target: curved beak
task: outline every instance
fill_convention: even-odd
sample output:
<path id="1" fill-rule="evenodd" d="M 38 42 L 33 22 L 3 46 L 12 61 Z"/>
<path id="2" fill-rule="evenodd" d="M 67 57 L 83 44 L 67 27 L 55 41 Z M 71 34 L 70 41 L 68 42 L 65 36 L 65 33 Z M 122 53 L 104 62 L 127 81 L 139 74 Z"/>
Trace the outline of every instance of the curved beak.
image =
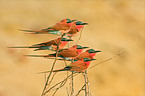
<path id="1" fill-rule="evenodd" d="M 92 61 L 97 59 L 89 59 L 91 60 L 86 60 L 88 61 Z"/>
<path id="2" fill-rule="evenodd" d="M 83 47 L 80 49 L 85 49 L 90 47 Z"/>
<path id="3" fill-rule="evenodd" d="M 97 60 L 95 59 L 91 59 L 90 61 Z"/>
<path id="4" fill-rule="evenodd" d="M 83 23 L 80 25 L 88 25 L 88 23 Z"/>
<path id="5" fill-rule="evenodd" d="M 73 20 L 70 21 L 72 22 L 77 21 L 77 19 Z"/>
<path id="6" fill-rule="evenodd" d="M 72 39 L 68 39 L 65 41 L 74 41 Z"/>
<path id="7" fill-rule="evenodd" d="M 101 52 L 103 51 L 98 51 L 100 50 L 96 51 L 93 53 Z"/>

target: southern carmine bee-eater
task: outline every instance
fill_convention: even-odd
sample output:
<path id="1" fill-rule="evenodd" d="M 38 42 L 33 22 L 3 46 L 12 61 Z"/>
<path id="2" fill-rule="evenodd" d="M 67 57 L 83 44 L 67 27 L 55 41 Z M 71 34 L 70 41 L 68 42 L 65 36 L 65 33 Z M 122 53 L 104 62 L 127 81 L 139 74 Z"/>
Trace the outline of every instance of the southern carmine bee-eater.
<path id="1" fill-rule="evenodd" d="M 94 59 L 94 57 L 96 54 L 97 53 L 102 51 L 99 50 L 95 51 L 94 49 L 87 49 L 89 50 L 85 50 L 87 51 L 80 54 L 80 55 L 75 58 L 75 60 L 80 60 L 81 58 L 85 58 Z"/>
<path id="2" fill-rule="evenodd" d="M 54 70 L 51 72 L 56 72 L 65 71 L 78 72 L 83 72 L 88 68 L 90 63 L 92 60 L 96 60 L 96 59 L 82 58 L 81 59 L 75 62 L 73 62 L 69 65 L 64 68 L 56 70 Z M 45 71 L 46 72 L 39 72 L 42 73 L 47 73 L 51 71 Z"/>
<path id="3" fill-rule="evenodd" d="M 85 50 L 87 51 L 82 53 L 81 54 L 74 58 L 70 58 L 64 59 L 66 58 L 62 59 L 57 59 L 59 60 L 63 60 L 72 61 L 76 61 L 82 59 L 80 58 L 85 58 L 94 59 L 94 57 L 96 54 L 97 53 L 102 51 L 99 50 L 95 51 L 94 49 L 87 49 L 89 50 Z"/>
<path id="4" fill-rule="evenodd" d="M 80 56 L 80 54 L 83 50 L 84 49 L 89 47 L 83 47 L 79 45 L 75 45 L 67 49 L 63 49 L 58 52 L 57 56 L 63 59 L 67 59 L 66 60 L 68 59 L 69 60 L 74 58 L 78 56 L 79 54 Z M 27 55 L 25 56 L 38 57 L 44 57 L 49 59 L 49 57 L 56 57 L 56 53 L 52 54 L 44 55 Z"/>
<path id="5" fill-rule="evenodd" d="M 72 22 L 76 21 L 77 20 L 64 19 L 62 20 L 60 21 L 62 22 L 59 22 L 52 26 L 45 29 L 39 30 L 41 31 L 29 30 L 19 30 L 22 31 L 29 32 L 33 34 L 50 34 L 59 35 L 63 35 L 65 33 L 69 32 L 69 31 L 71 28 Z"/>
<path id="6" fill-rule="evenodd" d="M 26 46 L 12 47 L 7 47 L 10 48 L 37 48 L 33 51 L 42 50 L 49 50 L 56 51 L 57 49 L 58 44 L 59 45 L 59 49 L 61 49 L 70 41 L 74 41 L 72 39 L 62 38 L 61 37 L 50 41 L 38 44 L 37 44 L 30 46 Z"/>
<path id="7" fill-rule="evenodd" d="M 84 25 L 88 25 L 88 23 L 84 23 L 80 21 L 75 21 L 77 22 L 72 23 L 70 31 L 67 33 L 65 34 L 69 37 L 75 36 L 81 29 L 82 29 Z"/>

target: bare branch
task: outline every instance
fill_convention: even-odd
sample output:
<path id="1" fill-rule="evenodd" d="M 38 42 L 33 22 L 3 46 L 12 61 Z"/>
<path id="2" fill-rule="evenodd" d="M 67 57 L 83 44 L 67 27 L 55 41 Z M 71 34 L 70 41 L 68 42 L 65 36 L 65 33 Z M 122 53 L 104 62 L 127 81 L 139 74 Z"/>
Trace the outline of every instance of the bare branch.
<path id="1" fill-rule="evenodd" d="M 68 86 L 67 88 L 66 86 L 67 94 L 69 96 Z"/>
<path id="2" fill-rule="evenodd" d="M 84 84 L 81 89 L 80 89 L 76 95 L 77 96 L 81 93 L 80 92 L 84 90 L 85 84 Z"/>
<path id="3" fill-rule="evenodd" d="M 76 41 L 76 46 L 80 40 L 82 35 L 82 31 L 84 27 L 83 27 L 80 33 L 80 36 L 77 42 Z"/>
<path id="4" fill-rule="evenodd" d="M 121 55 L 124 51 L 124 49 L 121 49 L 117 54 L 112 57 L 105 60 L 94 65 L 89 68 L 90 69 L 100 64 L 104 63 L 113 59 L 116 57 Z"/>
<path id="5" fill-rule="evenodd" d="M 71 96 L 73 96 L 74 92 L 74 87 L 73 80 L 74 82 L 73 77 L 73 73 L 72 71 L 71 83 L 72 84 L 71 87 Z"/>
<path id="6" fill-rule="evenodd" d="M 87 79 L 86 74 L 86 70 L 84 74 L 83 74 L 85 81 L 85 90 L 84 88 L 85 92 L 85 96 L 87 96 L 87 81 L 86 77 Z"/>
<path id="7" fill-rule="evenodd" d="M 42 96 L 46 94 L 45 91 L 48 84 L 48 82 L 52 73 L 54 67 L 57 60 L 57 57 L 59 48 L 60 42 L 62 38 L 64 35 L 62 35 L 58 45 L 57 46 L 56 57 L 53 64 L 50 72 L 48 77 L 47 78 L 44 88 L 41 95 Z M 49 84 L 50 84 L 50 83 L 49 82 Z"/>
<path id="8" fill-rule="evenodd" d="M 88 96 L 91 94 L 90 91 L 90 85 L 88 77 L 87 70 L 85 72 L 86 78 L 86 82 L 85 82 L 87 85 L 87 92 L 85 92 L 89 95 Z"/>
<path id="9" fill-rule="evenodd" d="M 68 80 L 69 79 L 70 79 L 72 74 L 68 76 L 66 76 L 68 77 L 63 80 L 59 82 L 50 88 L 45 92 L 45 94 L 50 91 L 58 85 Z M 79 74 L 74 73 L 75 75 L 73 76 L 77 76 Z"/>
<path id="10" fill-rule="evenodd" d="M 55 72 L 52 77 L 50 81 L 47 86 L 49 86 L 54 78 L 54 76 L 55 76 L 57 72 Z"/>
<path id="11" fill-rule="evenodd" d="M 57 88 L 56 89 L 52 96 L 54 96 L 57 91 L 62 87 L 64 86 L 67 81 L 67 79 L 63 82 L 61 82 L 60 86 Z"/>

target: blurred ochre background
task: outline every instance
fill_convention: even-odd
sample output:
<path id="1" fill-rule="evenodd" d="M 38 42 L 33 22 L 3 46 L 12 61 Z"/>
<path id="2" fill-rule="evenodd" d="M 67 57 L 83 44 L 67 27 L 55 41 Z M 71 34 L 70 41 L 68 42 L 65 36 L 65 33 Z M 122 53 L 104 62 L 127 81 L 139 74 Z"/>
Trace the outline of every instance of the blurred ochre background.
<path id="1" fill-rule="evenodd" d="M 117 57 L 112 60 L 97 66 L 92 69 L 89 69 L 88 72 L 91 90 L 91 94 L 94 96 L 145 96 L 145 54 L 145 0 L 71 0 L 6 0 L 0 0 L 0 66 L 0 96 L 40 96 L 41 93 L 44 86 L 44 75 L 36 74 L 36 73 L 41 71 L 50 70 L 51 65 L 54 60 L 50 60 L 42 58 L 30 58 L 22 56 L 28 54 L 44 54 L 52 53 L 54 52 L 46 51 L 35 52 L 30 49 L 8 49 L 7 46 L 30 45 L 40 43 L 49 40 L 57 38 L 59 36 L 45 35 L 36 35 L 24 34 L 16 29 L 38 29 L 46 28 L 65 18 L 77 19 L 90 24 L 84 28 L 81 40 L 80 40 L 79 44 L 83 46 L 88 46 L 97 50 L 102 50 L 102 52 L 97 54 L 95 58 L 98 60 L 92 62 L 90 66 L 107 59 L 113 56 L 119 52 L 124 47 L 124 51 L 121 56 Z M 75 91 L 81 88 L 84 81 L 83 77 L 81 74 L 75 78 Z M 55 80 L 53 84 L 66 77 L 66 72 L 62 72 L 57 74 Z M 63 87 L 55 96 L 67 96 L 66 87 Z M 56 65 L 55 69 L 64 67 L 64 62 L 58 61 Z M 76 41 L 70 43 L 70 45 L 74 45 L 79 37 L 79 33 L 78 35 L 72 38 Z M 79 96 L 84 96 L 83 91 Z M 50 94 L 47 96 L 51 96 L 51 92 Z"/>

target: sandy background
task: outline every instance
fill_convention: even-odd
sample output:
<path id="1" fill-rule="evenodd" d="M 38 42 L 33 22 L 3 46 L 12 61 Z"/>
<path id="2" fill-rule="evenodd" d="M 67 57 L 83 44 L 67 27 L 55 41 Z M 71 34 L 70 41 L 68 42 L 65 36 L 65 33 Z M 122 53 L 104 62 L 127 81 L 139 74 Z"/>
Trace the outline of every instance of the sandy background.
<path id="1" fill-rule="evenodd" d="M 30 58 L 22 56 L 25 54 L 41 54 L 45 53 L 48 54 L 48 51 L 44 51 L 36 52 L 30 49 L 7 49 L 8 46 L 29 45 L 38 43 L 57 38 L 57 36 L 47 35 L 29 35 L 19 31 L 16 29 L 39 29 L 46 28 L 65 18 L 77 19 L 90 24 L 84 28 L 81 40 L 80 40 L 79 44 L 83 46 L 88 46 L 91 48 L 102 50 L 102 52 L 96 55 L 97 60 L 92 62 L 91 65 L 93 65 L 108 58 L 109 58 L 118 53 L 118 51 L 124 48 L 124 52 L 121 56 L 103 64 L 99 65 L 88 71 L 89 79 L 91 83 L 91 92 L 93 96 L 145 96 L 145 55 L 145 14 L 145 0 L 71 0 L 73 1 L 65 0 L 11 0 L 0 0 L 0 66 L 0 96 L 40 96 L 41 93 L 44 86 L 44 75 L 39 75 L 35 73 L 42 71 L 49 70 L 53 61 L 54 60 L 50 60 L 42 58 Z M 75 78 L 75 91 L 81 87 L 84 81 L 81 74 Z M 54 83 L 66 77 L 66 72 L 57 73 Z M 55 96 L 67 96 L 66 87 L 63 87 Z M 58 61 L 54 69 L 61 68 L 65 65 L 63 62 Z M 69 45 L 75 44 L 80 35 L 78 35 L 72 39 L 76 40 Z M 84 96 L 82 92 L 79 96 Z M 51 92 L 50 94 L 47 96 L 51 96 Z"/>

